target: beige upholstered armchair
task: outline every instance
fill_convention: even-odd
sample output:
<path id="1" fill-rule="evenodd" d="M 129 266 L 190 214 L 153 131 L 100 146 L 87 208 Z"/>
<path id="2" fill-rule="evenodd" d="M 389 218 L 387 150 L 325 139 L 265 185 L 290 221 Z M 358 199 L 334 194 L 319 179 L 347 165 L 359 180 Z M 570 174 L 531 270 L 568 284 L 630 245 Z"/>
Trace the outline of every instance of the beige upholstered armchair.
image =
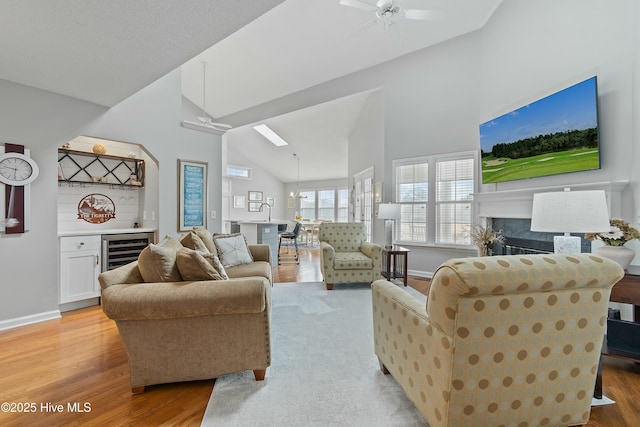
<path id="1" fill-rule="evenodd" d="M 560 426 L 584 424 L 588 422 L 607 314 L 607 305 L 611 288 L 623 275 L 622 267 L 612 261 L 589 254 L 570 255 L 532 255 L 453 259 L 442 265 L 434 274 L 426 307 L 400 288 L 381 279 L 372 285 L 375 350 L 383 370 L 391 373 L 431 426 L 490 426 L 509 425 L 528 426 L 539 425 Z"/>
<path id="2" fill-rule="evenodd" d="M 381 245 L 366 242 L 366 232 L 364 223 L 321 223 L 319 229 L 319 237 L 321 253 L 321 268 L 324 281 L 328 290 L 333 289 L 334 283 L 344 283 L 373 282 L 381 277 Z"/>

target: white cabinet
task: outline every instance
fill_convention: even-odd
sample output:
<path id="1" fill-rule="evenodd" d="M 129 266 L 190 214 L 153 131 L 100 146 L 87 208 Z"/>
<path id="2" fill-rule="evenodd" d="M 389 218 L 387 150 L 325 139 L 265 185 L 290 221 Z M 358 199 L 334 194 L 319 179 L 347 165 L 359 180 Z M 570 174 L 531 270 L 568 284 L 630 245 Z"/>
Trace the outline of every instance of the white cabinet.
<path id="1" fill-rule="evenodd" d="M 100 272 L 100 255 L 101 237 L 97 235 L 84 236 L 60 237 L 60 266 L 59 289 L 59 303 L 63 304 L 100 297 L 100 288 L 97 278 Z"/>

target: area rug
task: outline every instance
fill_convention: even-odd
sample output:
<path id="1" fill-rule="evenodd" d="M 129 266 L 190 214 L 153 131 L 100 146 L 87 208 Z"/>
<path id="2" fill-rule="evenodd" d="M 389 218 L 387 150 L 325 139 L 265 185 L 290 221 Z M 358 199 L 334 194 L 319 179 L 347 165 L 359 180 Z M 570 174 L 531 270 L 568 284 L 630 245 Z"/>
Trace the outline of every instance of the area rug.
<path id="1" fill-rule="evenodd" d="M 223 376 L 217 379 L 201 426 L 232 426 L 236 427 L 279 426 L 429 426 L 392 377 L 381 372 L 374 352 L 370 284 L 336 284 L 333 291 L 327 291 L 322 282 L 276 284 L 273 289 L 272 332 L 272 364 L 267 370 L 265 382 L 256 382 L 251 371 Z M 424 296 L 409 287 L 399 286 L 425 300 Z"/>

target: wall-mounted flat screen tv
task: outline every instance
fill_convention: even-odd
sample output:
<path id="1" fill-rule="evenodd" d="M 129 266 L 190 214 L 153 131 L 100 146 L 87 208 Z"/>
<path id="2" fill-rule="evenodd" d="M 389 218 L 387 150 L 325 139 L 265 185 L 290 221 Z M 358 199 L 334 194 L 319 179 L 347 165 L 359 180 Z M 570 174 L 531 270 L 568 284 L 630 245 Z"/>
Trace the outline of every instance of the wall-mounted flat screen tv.
<path id="1" fill-rule="evenodd" d="M 480 125 L 482 184 L 508 181 L 587 170 L 600 169 L 597 104 L 597 78 L 593 77 L 496 118 Z"/>

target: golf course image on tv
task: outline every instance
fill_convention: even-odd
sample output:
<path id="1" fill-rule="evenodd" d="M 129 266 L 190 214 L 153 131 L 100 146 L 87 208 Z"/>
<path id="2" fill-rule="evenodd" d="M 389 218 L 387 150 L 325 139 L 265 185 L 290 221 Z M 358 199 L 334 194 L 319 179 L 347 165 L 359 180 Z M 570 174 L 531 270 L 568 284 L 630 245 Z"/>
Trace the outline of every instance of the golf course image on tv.
<path id="1" fill-rule="evenodd" d="M 486 184 L 587 170 L 600 168 L 597 103 L 597 78 L 593 77 L 527 105 L 481 124 L 480 131 L 482 183 Z"/>

